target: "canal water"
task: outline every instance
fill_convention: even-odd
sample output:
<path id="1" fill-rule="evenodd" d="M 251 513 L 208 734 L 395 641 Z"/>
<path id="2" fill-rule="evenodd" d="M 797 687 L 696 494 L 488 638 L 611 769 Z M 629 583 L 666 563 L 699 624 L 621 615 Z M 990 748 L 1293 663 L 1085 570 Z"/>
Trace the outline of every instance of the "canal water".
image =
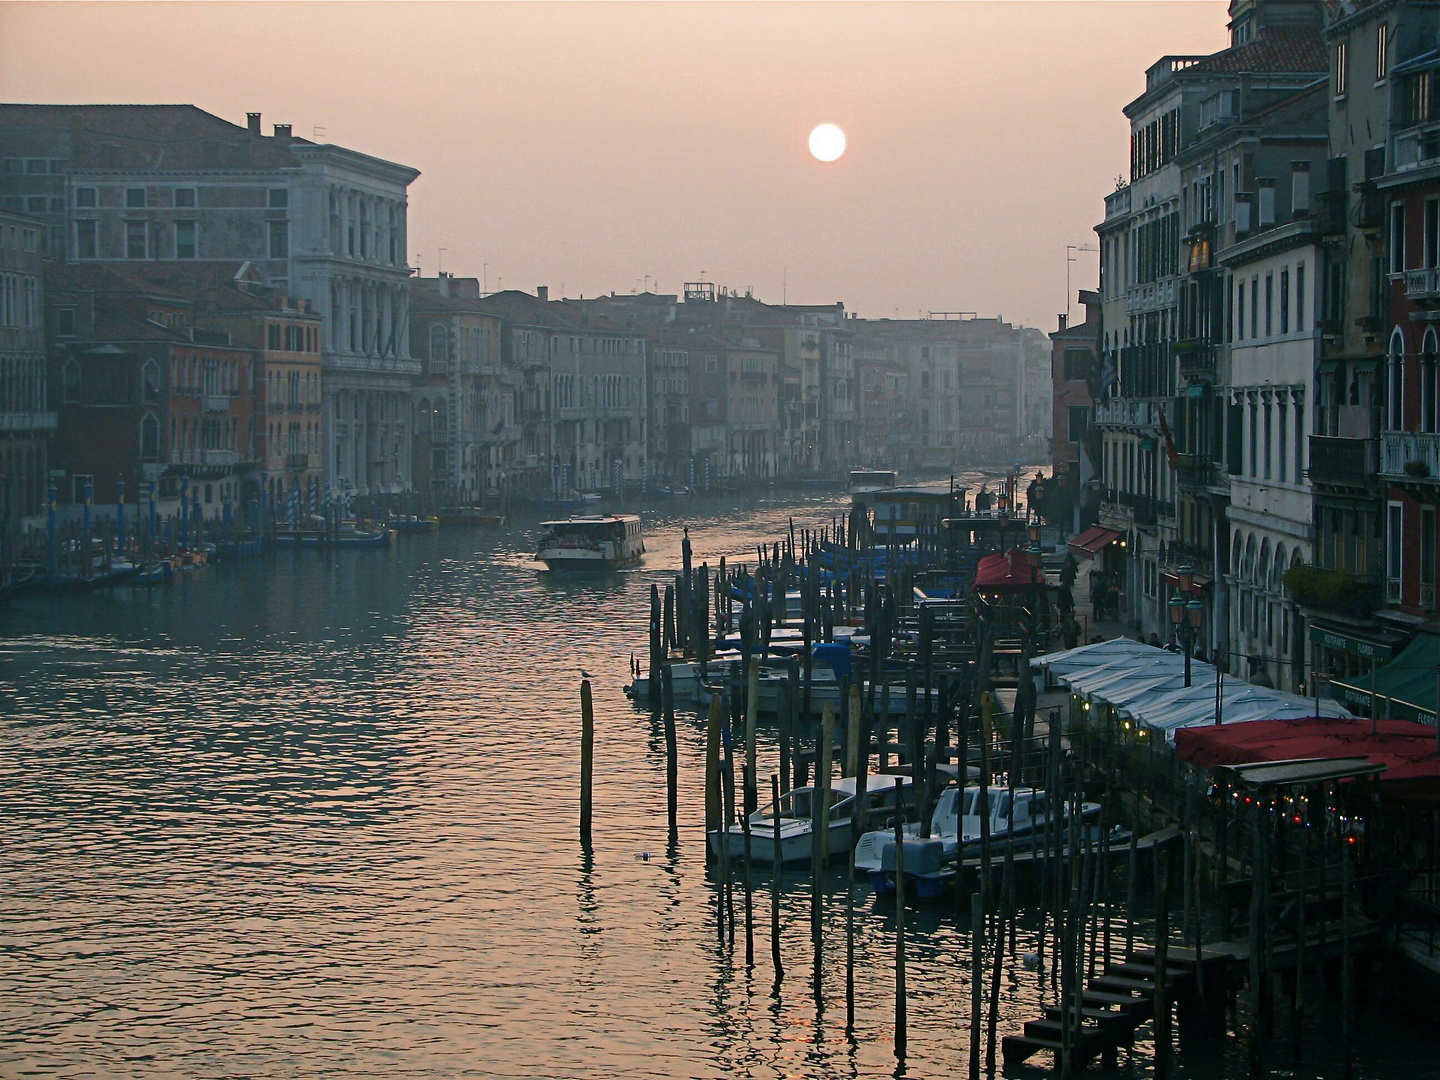
<path id="1" fill-rule="evenodd" d="M 845 1033 L 843 874 L 829 876 L 822 1002 L 812 994 L 808 876 L 786 873 L 780 885 L 785 976 L 777 988 L 769 955 L 769 871 L 756 872 L 756 966 L 745 969 L 742 928 L 732 950 L 715 939 L 716 887 L 703 855 L 703 733 L 693 717 L 681 717 L 680 843 L 667 845 L 663 734 L 622 695 L 630 654 L 645 655 L 649 585 L 673 580 L 687 524 L 698 562 L 743 558 L 758 541 L 829 521 L 845 504 L 832 494 L 644 511 L 649 553 L 640 571 L 582 579 L 536 572 L 530 527 L 401 537 L 390 551 L 302 552 L 185 575 L 169 587 L 54 600 L 31 597 L 0 610 L 0 1076 L 143 1077 L 867 1077 L 893 1074 L 894 919 L 857 888 L 857 1023 Z M 967 1063 L 969 923 L 946 906 L 909 916 L 909 1076 L 963 1075 Z M 1429 1045 L 1380 1008 L 1361 1010 L 1360 1077 L 1437 1076 Z M 580 672 L 593 675 L 597 718 L 594 854 L 587 862 L 576 839 Z M 1329 1003 L 1314 1016 L 1303 1066 L 1291 1066 L 1288 1039 L 1274 1053 L 1280 1076 L 1339 1076 L 1338 1022 Z M 999 1034 L 1037 1015 L 1046 975 L 1005 959 Z M 1211 1079 L 1245 1073 L 1244 1044 L 1232 1037 L 1218 1052 L 1180 1055 L 1175 1075 Z M 1147 1076 L 1150 1049 L 1142 1042 L 1120 1071 Z M 1017 957 L 1035 948 L 1034 920 L 1022 928 Z"/>

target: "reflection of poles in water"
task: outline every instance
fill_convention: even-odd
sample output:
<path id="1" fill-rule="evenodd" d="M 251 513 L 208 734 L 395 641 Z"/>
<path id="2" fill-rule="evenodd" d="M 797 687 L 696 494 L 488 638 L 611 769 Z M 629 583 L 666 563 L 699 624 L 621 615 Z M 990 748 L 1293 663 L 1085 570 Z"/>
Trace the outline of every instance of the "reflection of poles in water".
<path id="1" fill-rule="evenodd" d="M 775 991 L 777 995 L 783 976 L 780 935 L 780 891 L 782 883 L 782 848 L 780 802 L 780 777 L 772 774 L 773 840 L 772 861 L 771 918 L 771 938 L 772 960 L 775 972 Z"/>

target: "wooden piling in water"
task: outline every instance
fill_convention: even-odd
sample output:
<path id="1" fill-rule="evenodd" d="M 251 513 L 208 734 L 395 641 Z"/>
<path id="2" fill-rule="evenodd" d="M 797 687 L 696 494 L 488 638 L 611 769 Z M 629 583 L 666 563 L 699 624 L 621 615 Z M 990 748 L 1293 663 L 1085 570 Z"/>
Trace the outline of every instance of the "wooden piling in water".
<path id="1" fill-rule="evenodd" d="M 705 824 L 707 837 L 722 827 L 722 798 L 720 776 L 720 750 L 724 704 L 723 695 L 716 692 L 711 698 L 707 720 L 706 741 Z"/>
<path id="2" fill-rule="evenodd" d="M 907 1053 L 907 1016 L 906 983 L 904 840 L 902 818 L 897 814 L 895 821 L 895 875 L 896 885 L 895 902 L 896 924 L 895 957 L 895 1019 L 894 1052 L 896 1058 L 903 1063 Z"/>
<path id="3" fill-rule="evenodd" d="M 979 1080 L 981 1072 L 982 1000 L 983 975 L 984 917 L 983 899 L 978 891 L 971 894 L 971 934 L 972 938 L 971 963 L 969 1052 L 969 1070 L 970 1080 Z"/>
<path id="4" fill-rule="evenodd" d="M 666 775 L 667 815 L 669 834 L 672 842 L 678 837 L 678 748 L 674 708 L 673 675 L 670 665 L 661 665 L 662 685 L 663 719 L 666 754 Z"/>
<path id="5" fill-rule="evenodd" d="M 780 792 L 780 777 L 772 773 L 773 837 L 771 907 L 771 944 L 772 962 L 775 973 L 775 989 L 777 993 L 783 977 L 783 968 L 780 935 L 780 895 L 783 863 L 781 841 Z"/>
<path id="6" fill-rule="evenodd" d="M 592 794 L 594 723 L 592 693 L 590 681 L 584 678 L 580 686 L 582 721 L 580 756 L 580 840 L 586 851 L 592 847 Z"/>

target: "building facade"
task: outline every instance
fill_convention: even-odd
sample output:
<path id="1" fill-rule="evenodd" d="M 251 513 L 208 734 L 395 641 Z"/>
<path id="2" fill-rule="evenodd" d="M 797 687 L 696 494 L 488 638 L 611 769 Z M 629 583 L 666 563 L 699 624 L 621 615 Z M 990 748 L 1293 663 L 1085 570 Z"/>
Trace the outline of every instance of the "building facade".
<path id="1" fill-rule="evenodd" d="M 16 531 L 43 511 L 48 481 L 48 446 L 57 419 L 48 406 L 44 324 L 44 285 L 41 246 L 43 234 L 39 220 L 0 211 L 0 543 L 13 544 Z"/>

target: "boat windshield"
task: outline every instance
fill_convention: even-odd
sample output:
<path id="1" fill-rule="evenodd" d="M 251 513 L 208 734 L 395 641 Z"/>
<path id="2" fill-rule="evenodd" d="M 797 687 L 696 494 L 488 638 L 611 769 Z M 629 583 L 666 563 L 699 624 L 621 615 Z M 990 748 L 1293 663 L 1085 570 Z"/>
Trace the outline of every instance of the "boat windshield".
<path id="1" fill-rule="evenodd" d="M 802 788 L 782 796 L 780 807 L 780 817 L 810 820 L 815 812 L 818 793 L 814 788 Z M 829 817 L 843 816 L 847 814 L 853 797 L 844 792 L 833 789 L 826 789 L 828 812 Z M 773 803 L 764 816 L 772 817 Z"/>

